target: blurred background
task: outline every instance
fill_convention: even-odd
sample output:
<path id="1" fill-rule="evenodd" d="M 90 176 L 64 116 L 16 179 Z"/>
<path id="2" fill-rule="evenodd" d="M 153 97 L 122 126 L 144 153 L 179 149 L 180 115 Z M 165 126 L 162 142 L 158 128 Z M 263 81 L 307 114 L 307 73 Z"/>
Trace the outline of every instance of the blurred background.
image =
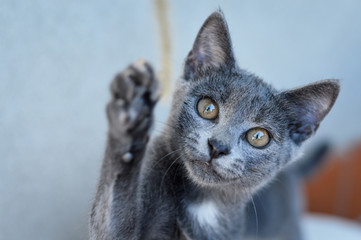
<path id="1" fill-rule="evenodd" d="M 104 108 L 109 98 L 108 86 L 114 75 L 138 58 L 145 58 L 154 65 L 163 83 L 164 95 L 156 110 L 157 129 L 161 128 L 167 116 L 174 83 L 181 72 L 183 61 L 191 47 L 198 30 L 207 16 L 220 7 L 226 16 L 234 45 L 235 54 L 241 67 L 257 74 L 279 89 L 291 88 L 326 78 L 341 78 L 342 89 L 335 106 L 320 126 L 318 134 L 308 145 L 313 146 L 320 142 L 329 141 L 333 146 L 322 169 L 307 180 L 306 188 L 308 210 L 319 214 L 306 214 L 303 220 L 307 239 L 351 239 L 361 239 L 361 93 L 361 2 L 357 0 L 338 1 L 334 0 L 258 1 L 247 0 L 221 1 L 212 0 L 190 1 L 161 0 L 113 1 L 89 1 L 71 0 L 55 1 L 35 0 L 31 1 L 11 0 L 0 0 L 0 240 L 36 239 L 87 239 L 88 216 L 95 191 L 105 146 L 107 126 Z"/>

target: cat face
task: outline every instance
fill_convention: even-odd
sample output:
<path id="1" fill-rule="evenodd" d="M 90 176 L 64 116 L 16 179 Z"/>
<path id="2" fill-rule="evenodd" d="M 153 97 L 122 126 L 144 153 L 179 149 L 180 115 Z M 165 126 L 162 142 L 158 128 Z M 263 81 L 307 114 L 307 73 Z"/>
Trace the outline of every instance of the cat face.
<path id="1" fill-rule="evenodd" d="M 245 72 L 237 71 L 231 73 L 219 71 L 197 80 L 189 82 L 187 93 L 183 99 L 177 126 L 180 143 L 184 153 L 183 161 L 190 175 L 198 182 L 204 184 L 224 184 L 232 182 L 241 182 L 245 186 L 250 186 L 269 178 L 274 175 L 290 156 L 291 147 L 287 142 L 287 120 L 282 112 L 276 91 L 256 77 Z"/>
<path id="2" fill-rule="evenodd" d="M 175 147 L 182 150 L 181 160 L 184 164 L 192 180 L 203 185 L 222 185 L 237 182 L 247 189 L 257 188 L 265 183 L 289 162 L 294 159 L 301 144 L 305 140 L 315 132 L 320 122 L 330 109 L 336 98 L 339 90 L 338 83 L 332 80 L 324 81 L 286 92 L 279 92 L 256 76 L 240 69 L 234 59 L 228 29 L 221 12 L 215 12 L 206 21 L 199 32 L 193 47 L 186 60 L 183 77 L 179 83 L 173 104 L 172 123 L 174 130 Z"/>

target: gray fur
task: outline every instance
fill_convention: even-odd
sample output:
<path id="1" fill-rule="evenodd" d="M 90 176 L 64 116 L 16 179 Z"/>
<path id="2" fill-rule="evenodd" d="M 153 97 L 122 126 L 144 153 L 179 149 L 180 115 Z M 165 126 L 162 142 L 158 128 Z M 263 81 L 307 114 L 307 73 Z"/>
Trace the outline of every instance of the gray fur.
<path id="1" fill-rule="evenodd" d="M 300 188 L 303 180 L 311 175 L 321 167 L 330 148 L 329 142 L 323 142 L 317 145 L 296 162 L 280 172 L 266 187 L 262 189 L 252 196 L 252 200 L 248 204 L 246 210 L 246 233 L 247 239 L 270 240 L 298 240 L 302 239 L 302 233 L 300 223 L 301 215 L 303 208 L 303 196 Z"/>
<path id="2" fill-rule="evenodd" d="M 152 69 L 147 63 L 138 63 L 129 67 L 112 82 L 112 98 L 107 108 L 109 123 L 108 143 L 97 193 L 91 216 L 91 239 L 243 239 L 244 233 L 246 205 L 252 196 L 298 156 L 300 147 L 304 141 L 314 134 L 321 121 L 331 108 L 338 94 L 339 86 L 337 80 L 326 80 L 300 88 L 284 92 L 278 91 L 258 77 L 238 67 L 234 58 L 228 29 L 222 13 L 218 11 L 210 16 L 203 25 L 185 62 L 184 74 L 178 83 L 174 96 L 170 115 L 162 134 L 148 143 L 148 132 L 152 119 L 151 113 L 156 99 L 156 83 Z M 272 135 L 270 143 L 262 149 L 257 149 L 246 142 L 245 133 L 253 127 L 261 127 L 267 129 Z M 219 105 L 219 116 L 214 120 L 207 120 L 200 117 L 196 109 L 197 102 L 204 97 L 210 97 Z M 209 143 L 209 139 L 214 139 L 228 148 L 230 152 L 211 159 Z"/>

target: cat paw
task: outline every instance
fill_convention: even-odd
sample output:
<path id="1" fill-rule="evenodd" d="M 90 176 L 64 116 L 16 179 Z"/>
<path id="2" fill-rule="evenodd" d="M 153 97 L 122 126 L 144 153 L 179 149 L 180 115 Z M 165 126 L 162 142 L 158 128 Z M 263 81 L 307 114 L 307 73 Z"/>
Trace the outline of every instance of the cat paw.
<path id="1" fill-rule="evenodd" d="M 143 60 L 139 60 L 132 64 L 119 74 L 115 78 L 112 82 L 110 87 L 112 98 L 107 107 L 107 114 L 109 122 L 109 132 L 112 137 L 120 140 L 123 142 L 123 146 L 129 146 L 131 152 L 139 148 L 147 141 L 149 129 L 152 123 L 152 112 L 160 94 L 158 81 L 150 64 Z M 125 157 L 124 161 L 129 161 L 129 153 Z"/>

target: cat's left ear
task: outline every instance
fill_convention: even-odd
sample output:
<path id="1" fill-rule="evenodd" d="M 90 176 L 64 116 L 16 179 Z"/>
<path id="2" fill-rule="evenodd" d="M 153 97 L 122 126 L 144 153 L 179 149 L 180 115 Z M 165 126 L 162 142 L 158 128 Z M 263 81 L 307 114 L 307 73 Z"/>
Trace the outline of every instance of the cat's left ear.
<path id="1" fill-rule="evenodd" d="M 207 71 L 215 71 L 222 67 L 226 66 L 233 67 L 235 64 L 230 36 L 226 22 L 222 12 L 219 10 L 209 16 L 201 28 L 197 36 L 192 49 L 189 53 L 186 59 L 184 69 L 184 78 L 187 80 L 199 77 Z"/>
<path id="2" fill-rule="evenodd" d="M 323 80 L 306 86 L 281 93 L 290 118 L 290 124 L 289 126 L 291 139 L 297 144 L 300 144 L 315 133 L 320 123 L 330 110 L 332 107 L 338 95 L 340 89 L 339 80 Z"/>

